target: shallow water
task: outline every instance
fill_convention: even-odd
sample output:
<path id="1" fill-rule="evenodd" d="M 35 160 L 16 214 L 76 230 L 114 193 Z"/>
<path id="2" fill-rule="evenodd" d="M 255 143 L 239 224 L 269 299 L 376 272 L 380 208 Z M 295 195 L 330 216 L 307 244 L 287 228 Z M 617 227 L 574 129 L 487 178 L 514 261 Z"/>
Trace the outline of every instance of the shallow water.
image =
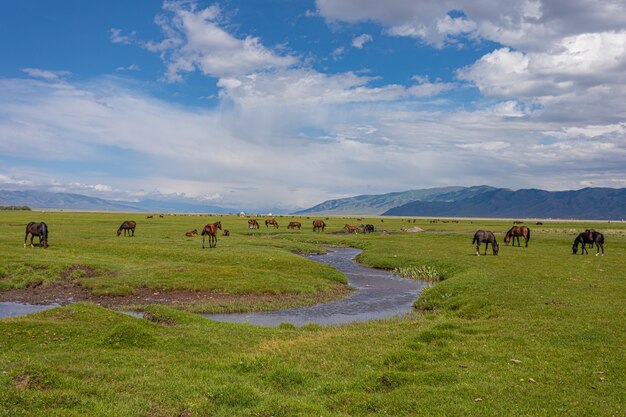
<path id="1" fill-rule="evenodd" d="M 306 307 L 267 312 L 220 314 L 207 314 L 203 316 L 216 321 L 249 323 L 264 326 L 277 326 L 282 323 L 291 323 L 297 326 L 313 323 L 325 325 L 364 321 L 388 317 L 413 312 L 412 304 L 428 283 L 412 280 L 397 278 L 387 271 L 368 268 L 360 265 L 353 260 L 361 251 L 353 248 L 332 248 L 327 254 L 306 256 L 310 259 L 330 265 L 337 268 L 347 276 L 349 285 L 356 290 L 345 299 Z"/>
<path id="2" fill-rule="evenodd" d="M 33 305 L 10 302 L 0 302 L 0 319 L 5 318 L 25 315 L 49 309 L 54 308 L 59 306 L 58 304 L 42 305 Z"/>
<path id="3" fill-rule="evenodd" d="M 319 304 L 307 307 L 265 312 L 218 314 L 203 314 L 204 317 L 217 321 L 247 323 L 264 326 L 277 326 L 284 322 L 300 326 L 310 323 L 325 325 L 365 321 L 410 313 L 414 310 L 411 305 L 428 283 L 394 277 L 391 272 L 369 268 L 360 265 L 353 259 L 362 251 L 352 248 L 331 248 L 327 254 L 306 255 L 307 258 L 336 267 L 347 276 L 349 285 L 355 289 L 347 298 L 331 302 Z M 59 304 L 43 305 L 32 305 L 9 302 L 0 302 L 0 318 L 20 316 L 56 307 Z M 142 318 L 143 313 L 125 312 L 124 313 Z"/>

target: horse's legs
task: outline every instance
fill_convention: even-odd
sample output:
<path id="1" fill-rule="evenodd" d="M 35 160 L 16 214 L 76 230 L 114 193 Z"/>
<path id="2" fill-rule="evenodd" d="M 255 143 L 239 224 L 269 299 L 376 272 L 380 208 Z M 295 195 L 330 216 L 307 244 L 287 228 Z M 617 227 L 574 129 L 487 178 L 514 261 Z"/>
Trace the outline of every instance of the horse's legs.
<path id="1" fill-rule="evenodd" d="M 484 255 L 486 256 L 487 255 L 487 251 L 489 244 L 489 242 L 485 242 L 485 251 Z"/>
<path id="2" fill-rule="evenodd" d="M 33 234 L 31 234 L 31 239 L 30 244 L 31 248 L 34 248 L 33 241 L 35 235 Z"/>
<path id="3" fill-rule="evenodd" d="M 28 233 L 30 232 L 26 231 L 26 233 L 24 241 L 24 249 L 26 246 L 27 239 L 28 237 Z"/>
<path id="4" fill-rule="evenodd" d="M 205 248 L 205 237 L 207 236 L 203 235 L 203 246 L 201 247 Z"/>
<path id="5" fill-rule="evenodd" d="M 132 230 L 132 235 L 134 238 L 134 234 L 135 228 L 130 229 Z"/>

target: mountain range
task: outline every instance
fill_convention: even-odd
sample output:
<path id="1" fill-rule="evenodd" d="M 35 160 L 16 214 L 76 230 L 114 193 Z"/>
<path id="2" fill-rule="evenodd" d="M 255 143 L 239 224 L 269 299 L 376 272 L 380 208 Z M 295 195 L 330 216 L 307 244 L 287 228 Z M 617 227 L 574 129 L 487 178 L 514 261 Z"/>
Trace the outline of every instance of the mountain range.
<path id="1" fill-rule="evenodd" d="M 619 189 L 607 188 L 589 188 L 567 191 L 549 191 L 534 189 L 515 190 L 485 186 L 451 187 L 414 190 L 376 195 L 362 195 L 334 200 L 329 200 L 295 214 L 339 215 L 343 214 L 366 215 L 410 216 L 484 217 L 503 218 L 549 218 L 572 219 L 626 219 L 626 188 Z"/>
<path id="2" fill-rule="evenodd" d="M 39 191 L 16 191 L 0 190 L 0 205 L 12 205 L 27 206 L 33 208 L 98 211 L 145 212 L 185 212 L 222 214 L 239 212 L 240 210 L 203 204 L 195 201 L 186 201 L 182 199 L 177 201 L 148 199 L 137 201 L 116 201 L 70 193 L 58 193 Z"/>
<path id="3" fill-rule="evenodd" d="M 352 197 L 333 200 L 329 200 L 307 209 L 299 211 L 293 214 L 332 214 L 379 215 L 393 208 L 416 201 L 427 201 L 431 202 L 440 201 L 453 201 L 468 198 L 489 190 L 495 190 L 495 188 L 487 186 L 477 186 L 473 187 L 445 187 L 439 188 L 419 189 L 400 192 L 393 192 L 385 194 L 369 195 L 360 195 Z"/>

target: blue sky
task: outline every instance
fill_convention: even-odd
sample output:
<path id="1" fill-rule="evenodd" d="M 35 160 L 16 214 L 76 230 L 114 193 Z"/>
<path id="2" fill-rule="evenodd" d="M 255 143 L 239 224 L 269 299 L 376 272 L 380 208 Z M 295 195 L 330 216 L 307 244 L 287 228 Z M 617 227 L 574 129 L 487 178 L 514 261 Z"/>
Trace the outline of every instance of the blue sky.
<path id="1" fill-rule="evenodd" d="M 626 26 L 621 18 L 626 7 L 622 1 L 592 1 L 526 0 L 501 4 L 487 0 L 465 1 L 374 0 L 158 1 L 11 1 L 3 3 L 0 23 L 0 188 L 78 192 L 106 198 L 190 198 L 231 207 L 306 207 L 330 198 L 435 186 L 486 184 L 514 188 L 568 189 L 589 186 L 626 187 Z"/>

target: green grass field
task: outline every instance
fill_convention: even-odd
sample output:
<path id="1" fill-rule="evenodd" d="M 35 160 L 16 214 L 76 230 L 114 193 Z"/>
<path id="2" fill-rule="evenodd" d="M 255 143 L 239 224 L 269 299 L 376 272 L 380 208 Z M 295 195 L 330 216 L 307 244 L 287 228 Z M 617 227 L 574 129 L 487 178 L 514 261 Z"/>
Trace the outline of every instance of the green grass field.
<path id="1" fill-rule="evenodd" d="M 500 256 L 475 257 L 470 232 L 481 228 L 504 233 L 511 221 L 462 220 L 458 223 L 431 223 L 425 218 L 410 223 L 405 219 L 330 219 L 325 234 L 314 234 L 309 226 L 312 219 L 301 218 L 303 231 L 285 230 L 289 219 L 277 217 L 280 229 L 247 230 L 247 218 L 220 217 L 231 237 L 218 237 L 217 249 L 201 249 L 201 238 L 186 238 L 183 233 L 217 219 L 204 216 L 168 216 L 145 220 L 145 215 L 14 212 L 0 213 L 0 292 L 37 284 L 42 288 L 70 280 L 97 295 L 132 297 L 132 292 L 147 288 L 156 291 L 181 290 L 216 292 L 225 297 L 250 296 L 249 302 L 185 304 L 176 308 L 154 305 L 145 308 L 152 320 L 137 319 L 90 303 L 79 303 L 20 318 L 0 320 L 0 416 L 379 416 L 454 415 L 510 416 L 624 416 L 626 412 L 626 223 L 557 222 L 531 223 L 532 235 L 529 249 L 501 245 Z M 288 305 L 303 305 L 316 300 L 336 297 L 344 286 L 344 277 L 333 269 L 293 253 L 321 251 L 326 244 L 353 246 L 364 250 L 358 261 L 370 266 L 389 269 L 430 267 L 444 279 L 424 292 L 415 305 L 421 315 L 334 327 L 313 326 L 268 328 L 213 322 L 189 312 L 268 309 L 286 305 L 279 300 L 289 299 Z M 605 257 L 571 255 L 571 246 L 576 233 L 590 227 L 606 233 Z M 24 225 L 30 220 L 46 221 L 50 229 L 49 249 L 22 248 Z M 345 223 L 357 224 L 370 222 L 390 232 L 356 236 L 337 234 Z M 138 222 L 135 238 L 115 237 L 117 226 L 128 217 Z M 443 233 L 399 233 L 399 228 L 416 226 Z"/>

